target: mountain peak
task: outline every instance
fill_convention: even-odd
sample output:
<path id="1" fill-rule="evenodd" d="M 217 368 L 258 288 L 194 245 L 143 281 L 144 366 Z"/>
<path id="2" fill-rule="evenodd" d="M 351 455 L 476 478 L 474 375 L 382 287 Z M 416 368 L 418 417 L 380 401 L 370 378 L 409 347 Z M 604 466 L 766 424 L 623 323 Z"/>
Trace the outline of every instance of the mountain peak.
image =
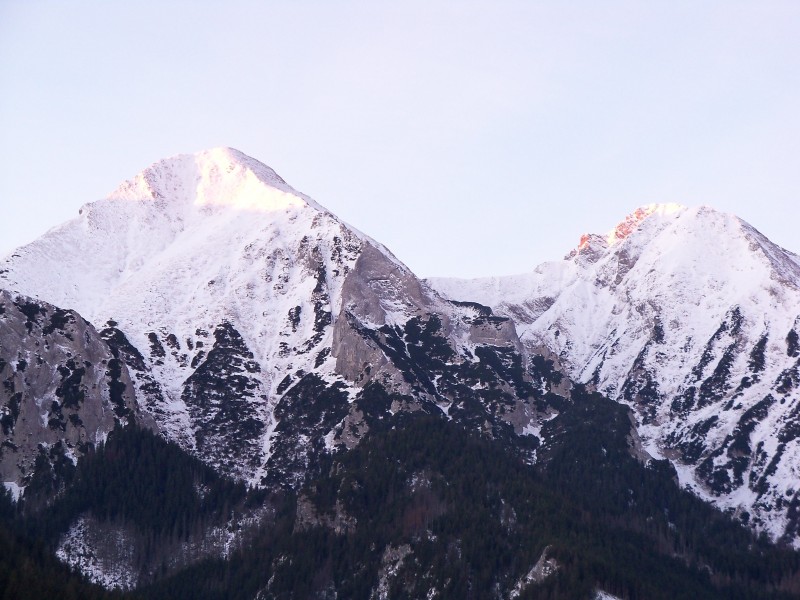
<path id="1" fill-rule="evenodd" d="M 578 255 L 593 262 L 609 248 L 616 246 L 625 240 L 635 232 L 639 230 L 644 222 L 653 215 L 665 217 L 676 216 L 688 210 L 685 206 L 673 203 L 663 204 L 653 204 L 643 205 L 630 213 L 611 230 L 604 235 L 587 233 L 582 235 L 577 248 L 565 257 L 570 259 Z"/>
<path id="2" fill-rule="evenodd" d="M 160 160 L 125 182 L 107 197 L 112 200 L 168 202 L 201 207 L 218 207 L 265 212 L 287 209 L 292 206 L 310 205 L 319 210 L 324 210 L 317 203 L 293 189 L 270 167 L 233 148 L 219 147 L 192 154 L 181 154 Z"/>
<path id="3" fill-rule="evenodd" d="M 609 232 L 606 234 L 605 239 L 609 246 L 616 245 L 624 240 L 640 227 L 641 224 L 649 217 L 654 214 L 662 216 L 667 216 L 676 215 L 685 211 L 686 207 L 682 205 L 674 203 L 659 204 L 655 203 L 641 206 L 628 215 Z"/>

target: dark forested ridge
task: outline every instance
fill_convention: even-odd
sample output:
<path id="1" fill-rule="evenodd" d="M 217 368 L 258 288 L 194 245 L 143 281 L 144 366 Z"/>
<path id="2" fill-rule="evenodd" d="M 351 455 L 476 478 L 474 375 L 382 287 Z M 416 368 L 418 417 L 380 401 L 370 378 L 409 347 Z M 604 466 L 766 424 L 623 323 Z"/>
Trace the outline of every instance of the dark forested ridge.
<path id="1" fill-rule="evenodd" d="M 55 558 L 49 548 L 41 541 L 21 531 L 16 509 L 7 494 L 0 492 L 0 600 L 34 600 L 62 598 L 66 600 L 120 600 L 126 596 L 119 592 L 110 592 L 98 586 L 85 582 L 82 577 L 72 572 Z"/>
<path id="2" fill-rule="evenodd" d="M 427 598 L 433 588 L 436 598 L 589 598 L 599 589 L 623 598 L 788 598 L 800 596 L 800 556 L 753 537 L 747 529 L 677 487 L 668 463 L 640 463 L 630 454 L 630 419 L 624 407 L 578 388 L 543 432 L 545 442 L 534 467 L 510 447 L 479 436 L 437 415 L 405 416 L 368 435 L 354 450 L 327 457 L 318 472 L 324 473 L 295 493 L 254 491 L 215 475 L 210 469 L 149 432 L 131 428 L 115 431 L 104 446 L 80 461 L 58 500 L 34 515 L 21 514 L 5 499 L 0 575 L 5 597 L 131 597 L 151 599 L 251 598 Z M 90 514 L 100 522 L 129 523 L 139 533 L 129 542 L 142 548 L 138 565 L 146 575 L 138 592 L 114 595 L 84 583 L 52 558 L 53 545 L 75 514 Z M 167 552 L 232 515 L 261 514 L 244 546 L 227 556 L 188 556 L 176 568 Z"/>
<path id="3" fill-rule="evenodd" d="M 93 528 L 116 545 L 115 539 L 122 535 L 130 565 L 141 584 L 180 569 L 204 556 L 218 554 L 220 544 L 208 533 L 215 527 L 242 527 L 246 516 L 258 515 L 258 520 L 267 523 L 270 519 L 268 498 L 264 491 L 248 490 L 244 485 L 217 475 L 212 469 L 150 431 L 133 427 L 115 429 L 104 444 L 81 459 L 75 469 L 58 474 L 52 471 L 36 474 L 41 483 L 16 506 L 7 501 L 4 510 L 4 522 L 24 555 L 28 549 L 35 550 L 29 562 L 52 570 L 50 563 L 57 564 L 54 557 L 40 565 L 39 556 L 52 556 L 61 538 L 77 520 L 83 518 L 98 524 Z M 54 500 L 46 501 L 45 492 L 54 488 L 63 490 Z M 59 578 L 56 571 L 49 579 L 56 582 Z M 243 531 L 242 539 L 250 539 Z"/>

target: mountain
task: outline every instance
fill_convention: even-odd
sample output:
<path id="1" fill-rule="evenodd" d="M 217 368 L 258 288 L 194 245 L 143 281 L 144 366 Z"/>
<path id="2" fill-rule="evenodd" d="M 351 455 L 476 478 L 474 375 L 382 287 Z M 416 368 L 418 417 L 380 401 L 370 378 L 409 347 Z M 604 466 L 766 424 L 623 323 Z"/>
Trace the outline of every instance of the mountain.
<path id="1" fill-rule="evenodd" d="M 268 167 L 232 149 L 224 148 L 162 160 L 123 184 L 106 199 L 83 206 L 79 216 L 11 254 L 0 263 L 0 288 L 45 301 L 87 321 L 124 373 L 123 388 L 161 435 L 221 474 L 255 486 L 281 486 L 294 489 L 317 473 L 324 455 L 353 448 L 371 430 L 414 412 L 442 414 L 492 438 L 511 439 L 533 459 L 539 441 L 535 434 L 553 412 L 542 399 L 552 385 L 544 378 L 535 381 L 522 361 L 521 347 L 512 323 L 479 305 L 446 301 L 417 278 L 384 247 L 349 226 L 309 198 L 292 189 Z M 21 491 L 26 479 L 13 472 L 5 484 Z M 85 523 L 77 518 L 66 538 L 74 538 Z M 91 536 L 102 540 L 107 530 Z"/>
<path id="2" fill-rule="evenodd" d="M 774 538 L 799 546 L 800 498 L 796 477 L 800 463 L 800 343 L 800 257 L 775 245 L 743 220 L 707 207 L 689 208 L 677 205 L 649 205 L 636 210 L 606 235 L 583 235 L 578 247 L 561 261 L 545 263 L 526 275 L 468 280 L 432 279 L 427 282 L 448 298 L 475 300 L 514 320 L 527 354 L 551 353 L 575 381 L 584 383 L 635 409 L 639 434 L 649 454 L 673 461 L 683 486 Z"/>
<path id="3" fill-rule="evenodd" d="M 286 184 L 273 170 L 235 150 L 223 148 L 160 160 L 66 223 L 0 261 L 0 348 L 3 403 L 0 465 L 6 486 L 17 498 L 0 493 L 0 545 L 15 555 L 0 553 L 0 587 L 19 598 L 22 582 L 45 572 L 63 580 L 64 597 L 103 592 L 83 586 L 52 565 L 53 556 L 107 589 L 132 590 L 137 598 L 675 598 L 784 598 L 800 592 L 800 554 L 767 541 L 677 485 L 689 467 L 665 453 L 654 434 L 664 422 L 648 416 L 644 383 L 630 401 L 605 384 L 620 368 L 615 355 L 642 354 L 638 382 L 657 381 L 649 351 L 628 347 L 629 332 L 586 379 L 569 352 L 589 343 L 598 322 L 587 308 L 567 310 L 555 343 L 534 333 L 540 317 L 576 292 L 590 304 L 616 310 L 612 292 L 594 292 L 582 274 L 627 244 L 629 273 L 642 265 L 648 238 L 633 239 L 660 218 L 669 224 L 669 209 L 651 208 L 633 216 L 613 239 L 587 238 L 585 245 L 537 284 L 548 294 L 504 293 L 506 304 L 451 292 L 449 298 L 418 278 L 385 248 Z M 769 338 L 757 363 L 761 375 L 778 369 Z M 669 323 L 648 328 L 664 347 Z M 675 417 L 675 424 L 693 419 L 692 406 Z M 722 334 L 744 330 L 730 318 Z M 717 369 L 713 344 L 705 369 Z"/>
<path id="4" fill-rule="evenodd" d="M 488 317 L 479 308 L 445 302 L 383 247 L 338 219 L 311 199 L 293 190 L 270 168 L 234 150 L 225 148 L 162 160 L 120 186 L 107 199 L 83 206 L 78 217 L 12 254 L 0 267 L 0 286 L 76 310 L 99 329 L 102 335 L 125 356 L 139 401 L 168 438 L 220 469 L 256 484 L 276 470 L 268 465 L 282 453 L 286 462 L 303 462 L 301 448 L 287 448 L 281 436 L 292 418 L 299 422 L 297 407 L 280 405 L 299 402 L 297 396 L 316 386 L 328 389 L 336 409 L 323 419 L 326 430 L 313 433 L 329 445 L 350 444 L 350 430 L 363 430 L 358 410 L 348 410 L 359 389 L 376 379 L 393 392 L 419 391 L 418 396 L 449 408 L 447 393 L 414 363 L 427 334 L 441 340 L 440 359 L 450 366 L 474 360 L 476 348 L 488 345 L 510 353 L 521 349 L 512 325 L 504 320 Z M 414 350 L 406 325 L 413 321 L 419 350 Z M 518 417 L 518 430 L 529 424 Z"/>

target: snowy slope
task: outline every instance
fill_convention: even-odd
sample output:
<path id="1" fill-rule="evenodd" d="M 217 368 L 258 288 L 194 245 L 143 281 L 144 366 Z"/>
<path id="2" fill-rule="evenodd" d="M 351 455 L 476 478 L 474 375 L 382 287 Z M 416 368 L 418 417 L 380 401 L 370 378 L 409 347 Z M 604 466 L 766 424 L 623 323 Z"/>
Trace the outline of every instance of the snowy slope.
<path id="1" fill-rule="evenodd" d="M 572 377 L 637 408 L 640 433 L 652 455 L 670 458 L 677 467 L 683 484 L 776 538 L 783 536 L 797 544 L 800 461 L 799 347 L 797 341 L 800 328 L 800 257 L 776 246 L 743 220 L 707 207 L 689 208 L 677 205 L 651 205 L 638 209 L 606 235 L 584 235 L 578 248 L 561 261 L 544 264 L 524 275 L 473 280 L 431 279 L 432 286 L 450 298 L 474 300 L 493 307 L 497 313 L 514 318 L 523 344 L 530 353 L 547 349 L 558 355 Z"/>
<path id="2" fill-rule="evenodd" d="M 0 285 L 51 300 L 55 305 L 73 308 L 100 328 L 112 322 L 145 357 L 145 371 L 137 380 L 140 394 L 166 434 L 193 449 L 196 444 L 196 419 L 184 397 L 184 383 L 213 348 L 218 327 L 231 324 L 224 337 L 236 337 L 245 365 L 237 370 L 246 383 L 252 402 L 241 411 L 260 422 L 259 451 L 266 456 L 271 418 L 267 399 L 289 369 L 307 365 L 300 351 L 316 356 L 324 341 L 315 337 L 315 322 L 320 318 L 308 304 L 318 286 L 319 312 L 333 313 L 342 299 L 337 294 L 364 241 L 309 199 L 293 191 L 270 169 L 231 149 L 218 149 L 192 156 L 179 156 L 157 163 L 121 186 L 105 200 L 83 206 L 80 216 L 14 253 L 6 263 Z"/>
<path id="3" fill-rule="evenodd" d="M 448 401 L 409 356 L 411 343 L 403 329 L 411 319 L 452 346 L 451 365 L 469 360 L 477 345 L 522 350 L 512 325 L 502 319 L 487 319 L 470 307 L 456 306 L 438 296 L 385 249 L 285 183 L 273 170 L 237 151 L 223 148 L 161 160 L 122 185 L 106 199 L 83 206 L 80 216 L 14 252 L 0 264 L 0 288 L 21 292 L 79 312 L 96 326 L 109 344 L 125 357 L 135 383 L 138 402 L 154 416 L 163 434 L 218 468 L 255 483 L 266 475 L 275 452 L 298 473 L 307 469 L 307 452 L 325 435 L 326 448 L 348 443 L 347 426 L 363 432 L 358 411 L 340 403 L 352 400 L 363 386 L 378 378 L 388 389 L 446 405 Z"/>

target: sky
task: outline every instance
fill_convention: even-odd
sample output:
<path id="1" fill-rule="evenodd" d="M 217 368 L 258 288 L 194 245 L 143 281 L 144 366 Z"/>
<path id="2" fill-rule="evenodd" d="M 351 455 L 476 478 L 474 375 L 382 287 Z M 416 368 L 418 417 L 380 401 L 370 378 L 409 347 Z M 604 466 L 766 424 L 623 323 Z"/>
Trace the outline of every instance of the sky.
<path id="1" fill-rule="evenodd" d="M 104 198 L 122 182 L 163 157 L 221 146 L 234 147 L 273 167 L 288 183 L 383 244 L 420 276 L 486 276 L 524 272 L 569 253 L 584 232 L 604 233 L 640 205 L 658 202 L 709 205 L 744 218 L 779 245 L 800 253 L 800 2 L 794 1 L 451 1 L 266 1 L 140 0 L 136 2 L 0 0 L 0 256 L 76 215 L 82 204 Z"/>

